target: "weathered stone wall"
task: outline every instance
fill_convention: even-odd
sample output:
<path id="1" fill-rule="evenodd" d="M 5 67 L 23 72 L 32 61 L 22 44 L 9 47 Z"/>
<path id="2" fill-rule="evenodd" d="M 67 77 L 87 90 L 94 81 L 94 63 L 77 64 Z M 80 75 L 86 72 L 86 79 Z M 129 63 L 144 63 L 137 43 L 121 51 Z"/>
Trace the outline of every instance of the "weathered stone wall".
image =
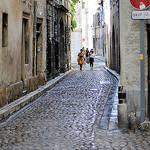
<path id="1" fill-rule="evenodd" d="M 119 15 L 118 2 L 112 0 L 111 2 L 110 19 L 110 25 L 109 42 L 109 50 L 110 48 L 109 55 L 109 67 L 114 70 L 118 73 L 120 73 L 120 30 Z"/>
<path id="2" fill-rule="evenodd" d="M 0 107 L 6 104 L 11 102 L 14 99 L 21 95 L 21 91 L 23 90 L 23 85 L 21 81 L 21 50 L 21 39 L 20 41 L 22 34 L 21 36 L 22 28 L 22 8 L 20 2 L 20 0 L 15 0 L 17 1 L 10 0 L 9 3 L 7 1 L 3 0 L 1 0 L 0 3 L 0 8 L 1 12 L 0 15 L 0 20 L 2 20 L 2 15 L 4 13 L 8 14 L 8 26 L 7 24 L 8 30 L 8 46 L 4 47 L 2 45 L 2 34 L 0 36 L 0 90 Z M 0 33 L 2 33 L 2 21 L 0 23 Z"/>
<path id="3" fill-rule="evenodd" d="M 67 15 L 68 15 L 68 25 L 69 31 L 68 35 L 69 33 L 68 38 L 68 49 L 69 55 L 68 53 L 69 59 L 69 60 L 68 64 L 69 62 L 68 66 L 69 64 L 68 69 L 71 69 L 71 31 L 72 33 L 71 28 L 71 23 L 72 13 L 71 0 L 69 0 L 68 3 L 68 9 L 69 11 Z"/>
<path id="4" fill-rule="evenodd" d="M 39 59 L 41 67 L 41 69 L 36 76 L 33 77 L 33 50 L 34 46 L 33 39 L 33 31 L 34 9 L 34 0 L 9 0 L 9 2 L 5 0 L 1 0 L 0 3 L 0 20 L 2 20 L 2 14 L 7 12 L 8 16 L 8 46 L 4 47 L 2 45 L 2 34 L 0 34 L 0 107 L 1 107 L 13 101 L 21 96 L 38 88 L 38 85 L 42 85 L 45 84 L 45 72 L 44 74 L 46 63 L 46 10 L 46 4 L 45 0 L 38 0 L 37 3 L 37 17 L 42 19 L 42 44 L 41 42 L 42 47 L 41 58 Z M 28 64 L 24 64 L 24 60 L 22 45 L 22 21 L 24 16 L 28 15 L 29 23 L 29 32 L 28 30 L 29 36 L 29 62 Z M 0 33 L 2 33 L 2 22 L 0 22 Z"/>
<path id="5" fill-rule="evenodd" d="M 0 34 L 0 88 L 2 88 L 19 81 L 21 80 L 21 63 L 20 65 L 21 57 L 21 52 L 20 54 L 21 47 L 21 43 L 20 38 L 21 40 L 22 22 L 22 9 L 19 0 L 14 1 L 12 0 L 9 1 L 9 4 L 7 1 L 3 0 L 1 0 L 0 3 L 0 9 L 1 11 L 0 16 L 0 20 L 2 20 L 2 12 L 3 13 L 7 13 L 8 15 L 8 46 L 6 47 L 2 47 L 2 34 Z M 0 23 L 0 33 L 2 33 L 2 21 Z"/>
<path id="6" fill-rule="evenodd" d="M 129 0 L 121 0 L 120 3 L 120 48 L 121 56 L 120 54 L 121 60 L 121 80 L 120 82 L 123 87 L 124 85 L 124 89 L 126 89 L 126 99 L 128 115 L 130 116 L 134 114 L 139 118 L 140 104 L 140 21 L 138 20 L 132 20 L 131 17 L 131 12 L 136 9 L 134 9 L 131 5 Z M 146 27 L 145 30 L 145 78 L 146 92 L 147 90 L 147 54 L 146 49 L 147 51 L 147 46 Z M 147 98 L 147 91 L 146 93 L 146 100 Z"/>
<path id="7" fill-rule="evenodd" d="M 126 92 L 126 96 L 124 104 L 120 103 L 119 106 L 119 115 L 126 120 L 126 124 L 135 125 L 139 124 L 140 118 L 140 79 L 140 25 L 140 21 L 138 20 L 134 20 L 131 18 L 131 14 L 133 10 L 136 10 L 131 5 L 129 0 L 122 0 L 118 1 L 114 0 L 110 0 L 110 12 L 111 10 L 110 16 L 111 14 L 110 21 L 109 43 L 109 67 L 115 70 L 119 73 L 120 71 L 120 83 L 122 87 L 123 85 L 123 92 Z M 148 76 L 147 67 L 147 34 L 146 27 L 147 21 L 145 21 L 145 34 L 144 32 L 145 38 L 144 48 L 145 52 L 145 88 L 146 104 L 146 108 L 147 108 L 147 104 L 148 100 L 147 95 L 147 74 Z M 146 113 L 147 113 L 147 109 L 146 109 Z"/>
<path id="8" fill-rule="evenodd" d="M 42 54 L 42 56 L 41 61 L 42 65 L 41 69 L 42 74 L 40 75 L 41 77 L 43 73 L 44 78 L 45 76 L 45 72 L 44 74 L 46 67 L 46 51 L 47 37 L 47 30 L 46 23 L 47 25 L 46 20 L 46 0 L 38 0 L 37 11 L 37 17 L 42 19 L 43 20 L 42 23 L 42 38 L 43 36 L 42 45 L 42 51 L 43 49 Z"/>
<path id="9" fill-rule="evenodd" d="M 63 73 L 68 70 L 71 66 L 70 61 L 70 32 L 71 26 L 70 21 L 71 23 L 70 13 L 70 9 L 71 9 L 70 5 L 70 1 L 64 0 L 66 1 L 55 1 L 54 4 L 52 3 L 52 0 L 48 0 L 47 3 L 47 47 L 47 57 L 50 58 L 46 61 L 50 65 L 47 65 L 47 78 L 48 80 L 57 76 L 61 73 Z M 54 13 L 53 10 L 53 6 L 54 5 Z M 54 24 L 54 30 L 53 27 L 53 22 Z M 60 3 L 63 2 L 65 3 Z M 68 5 L 67 3 L 68 1 Z"/>

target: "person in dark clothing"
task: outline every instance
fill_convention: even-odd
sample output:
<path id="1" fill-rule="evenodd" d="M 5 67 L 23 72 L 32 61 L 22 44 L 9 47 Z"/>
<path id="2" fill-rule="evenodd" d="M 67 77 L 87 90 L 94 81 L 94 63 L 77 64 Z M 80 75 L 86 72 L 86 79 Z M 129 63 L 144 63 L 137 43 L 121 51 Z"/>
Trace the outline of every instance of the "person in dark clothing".
<path id="1" fill-rule="evenodd" d="M 85 54 L 86 58 L 86 63 L 89 63 L 90 58 L 89 57 L 90 52 L 89 51 L 87 47 L 86 52 L 86 56 Z"/>
<path id="2" fill-rule="evenodd" d="M 90 57 L 90 67 L 93 67 L 93 64 L 95 56 L 93 49 L 92 48 L 89 55 Z"/>
<path id="3" fill-rule="evenodd" d="M 90 52 L 89 51 L 87 47 L 86 52 L 86 58 L 89 57 Z"/>

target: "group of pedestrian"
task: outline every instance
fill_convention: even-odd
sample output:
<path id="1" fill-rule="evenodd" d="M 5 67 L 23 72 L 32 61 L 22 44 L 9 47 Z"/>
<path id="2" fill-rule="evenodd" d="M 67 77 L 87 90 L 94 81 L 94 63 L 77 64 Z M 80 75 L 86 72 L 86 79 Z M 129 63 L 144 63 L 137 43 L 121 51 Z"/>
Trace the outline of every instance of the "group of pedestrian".
<path id="1" fill-rule="evenodd" d="M 90 67 L 94 68 L 93 67 L 93 66 L 95 55 L 93 49 L 92 49 L 89 51 L 88 47 L 85 51 L 84 46 L 81 50 L 80 48 L 80 52 L 78 53 L 78 57 L 77 62 L 78 60 L 78 64 L 80 67 L 81 72 L 82 70 L 82 65 L 88 63 L 89 64 L 90 62 Z"/>

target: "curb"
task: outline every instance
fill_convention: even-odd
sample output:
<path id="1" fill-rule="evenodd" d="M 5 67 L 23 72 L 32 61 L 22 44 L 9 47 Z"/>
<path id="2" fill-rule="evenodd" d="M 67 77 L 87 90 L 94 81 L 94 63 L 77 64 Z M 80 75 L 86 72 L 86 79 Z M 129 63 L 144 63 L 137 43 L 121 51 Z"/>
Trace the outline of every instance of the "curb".
<path id="1" fill-rule="evenodd" d="M 117 92 L 114 98 L 114 101 L 112 107 L 111 114 L 108 127 L 108 130 L 118 130 L 118 94 Z M 111 75 L 115 77 L 119 84 L 120 80 L 120 75 L 115 72 L 117 71 L 112 70 L 106 66 L 104 66 L 104 69 L 110 73 Z"/>
<path id="2" fill-rule="evenodd" d="M 104 66 L 104 69 L 107 71 L 116 78 L 119 83 L 120 79 L 119 73 L 118 75 L 114 70 L 112 70 L 106 66 Z"/>
<path id="3" fill-rule="evenodd" d="M 47 91 L 51 89 L 58 83 L 64 79 L 64 78 L 68 76 L 72 73 L 74 72 L 74 70 L 70 70 L 66 72 L 61 74 L 55 78 L 50 80 L 51 81 L 48 81 L 45 85 L 41 86 L 36 90 L 32 92 L 31 92 L 24 96 L 7 105 L 3 106 L 5 107 L 0 108 L 0 122 L 2 122 L 2 121 L 7 119 L 14 113 L 18 111 L 26 105 L 34 101 L 42 95 Z"/>

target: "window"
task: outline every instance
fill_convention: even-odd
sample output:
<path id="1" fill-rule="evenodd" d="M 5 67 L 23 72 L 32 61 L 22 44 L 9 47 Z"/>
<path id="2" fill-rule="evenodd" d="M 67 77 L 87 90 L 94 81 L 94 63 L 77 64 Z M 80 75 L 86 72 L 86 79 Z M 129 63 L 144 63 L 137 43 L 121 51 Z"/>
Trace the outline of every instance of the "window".
<path id="1" fill-rule="evenodd" d="M 23 19 L 23 47 L 25 54 L 25 64 L 29 64 L 29 32 L 28 21 L 29 23 L 28 19 L 24 18 Z"/>
<path id="2" fill-rule="evenodd" d="M 8 14 L 4 13 L 3 12 L 2 19 L 2 47 L 7 47 L 8 45 Z"/>
<path id="3" fill-rule="evenodd" d="M 41 21 L 38 17 L 37 21 L 37 25 L 36 38 L 36 74 L 40 73 L 42 70 L 42 41 L 43 43 L 42 38 L 43 40 L 42 35 L 42 19 Z"/>

